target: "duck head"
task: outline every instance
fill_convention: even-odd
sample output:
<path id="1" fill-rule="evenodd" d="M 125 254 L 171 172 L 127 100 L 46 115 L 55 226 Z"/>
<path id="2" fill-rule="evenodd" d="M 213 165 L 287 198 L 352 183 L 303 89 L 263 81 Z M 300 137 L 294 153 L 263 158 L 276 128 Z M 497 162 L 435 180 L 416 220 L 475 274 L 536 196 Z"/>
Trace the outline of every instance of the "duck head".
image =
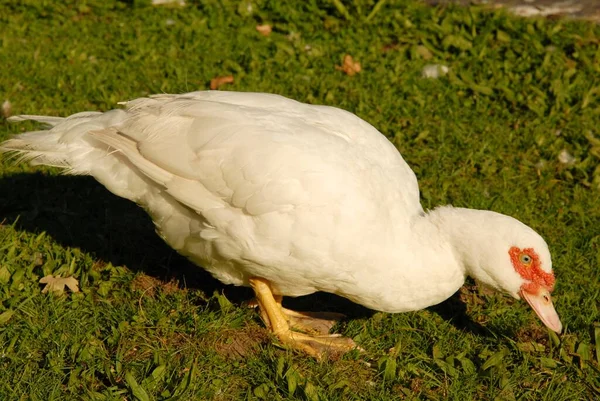
<path id="1" fill-rule="evenodd" d="M 549 249 L 544 239 L 531 228 L 512 217 L 489 211 L 444 207 L 440 214 L 445 230 L 450 235 L 449 240 L 465 270 L 465 273 L 483 283 L 527 302 L 546 326 L 559 333 L 562 331 L 562 325 L 551 299 L 551 293 L 554 289 L 555 281 Z"/>
<path id="2" fill-rule="evenodd" d="M 523 299 L 527 301 L 545 325 L 556 332 L 560 333 L 562 329 L 562 325 L 552 303 L 550 294 L 554 288 L 555 278 L 551 268 L 550 256 L 546 245 L 542 250 L 549 254 L 546 261 L 549 270 L 542 269 L 542 259 L 534 248 L 528 248 L 522 249 L 516 246 L 512 246 L 509 251 L 512 268 L 517 272 L 523 281 L 519 287 L 518 295 Z"/>

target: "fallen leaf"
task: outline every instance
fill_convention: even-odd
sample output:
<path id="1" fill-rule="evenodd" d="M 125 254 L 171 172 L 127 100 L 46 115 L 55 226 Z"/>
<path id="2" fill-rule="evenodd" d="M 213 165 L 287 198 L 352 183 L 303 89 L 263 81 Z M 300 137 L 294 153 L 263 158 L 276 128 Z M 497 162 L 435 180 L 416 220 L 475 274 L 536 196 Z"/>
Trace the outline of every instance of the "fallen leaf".
<path id="1" fill-rule="evenodd" d="M 436 79 L 447 74 L 449 70 L 448 66 L 436 64 L 430 64 L 425 66 L 424 66 L 422 70 L 422 77 L 425 78 Z"/>
<path id="2" fill-rule="evenodd" d="M 152 0 L 152 5 L 158 6 L 163 5 L 175 5 L 180 6 L 182 7 L 186 5 L 185 0 Z"/>
<path id="3" fill-rule="evenodd" d="M 349 55 L 345 55 L 343 61 L 342 66 L 336 66 L 336 69 L 342 71 L 347 74 L 347 75 L 352 76 L 356 74 L 361 71 L 361 67 L 360 63 L 354 61 L 352 57 Z"/>
<path id="4" fill-rule="evenodd" d="M 210 88 L 211 90 L 215 90 L 219 88 L 221 86 L 225 84 L 233 83 L 235 78 L 231 75 L 227 76 L 222 76 L 211 79 L 210 84 Z"/>
<path id="5" fill-rule="evenodd" d="M 426 47 L 421 45 L 416 47 L 416 53 L 420 55 L 424 60 L 430 60 L 433 56 L 432 52 Z"/>
<path id="6" fill-rule="evenodd" d="M 575 157 L 570 154 L 566 149 L 562 149 L 558 156 L 558 159 L 561 164 L 572 165 L 575 163 Z"/>
<path id="7" fill-rule="evenodd" d="M 398 49 L 399 46 L 398 43 L 391 43 L 384 46 L 383 45 L 382 52 L 387 52 L 389 51 Z"/>
<path id="8" fill-rule="evenodd" d="M 51 275 L 47 275 L 39 280 L 39 284 L 46 284 L 41 293 L 46 293 L 49 291 L 60 293 L 63 293 L 66 285 L 73 293 L 79 292 L 78 280 L 71 276 L 66 278 L 59 277 L 55 277 Z"/>
<path id="9" fill-rule="evenodd" d="M 257 25 L 256 28 L 257 31 L 264 36 L 268 36 L 270 35 L 272 31 L 272 26 L 270 25 L 266 25 L 266 24 L 264 25 Z"/>
<path id="10" fill-rule="evenodd" d="M 5 100 L 2 104 L 1 109 L 1 113 L 3 117 L 7 118 L 11 116 L 12 114 L 12 105 L 10 101 L 9 100 Z"/>

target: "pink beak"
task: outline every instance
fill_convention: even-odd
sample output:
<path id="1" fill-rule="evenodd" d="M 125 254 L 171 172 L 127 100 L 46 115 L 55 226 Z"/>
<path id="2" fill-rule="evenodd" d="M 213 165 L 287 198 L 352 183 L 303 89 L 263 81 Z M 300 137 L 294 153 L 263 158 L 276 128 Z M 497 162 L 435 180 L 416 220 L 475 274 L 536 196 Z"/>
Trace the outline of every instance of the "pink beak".
<path id="1" fill-rule="evenodd" d="M 562 332 L 562 325 L 552 302 L 549 291 L 542 287 L 535 295 L 523 289 L 520 291 L 520 295 L 526 300 L 541 320 L 547 327 L 558 333 Z"/>

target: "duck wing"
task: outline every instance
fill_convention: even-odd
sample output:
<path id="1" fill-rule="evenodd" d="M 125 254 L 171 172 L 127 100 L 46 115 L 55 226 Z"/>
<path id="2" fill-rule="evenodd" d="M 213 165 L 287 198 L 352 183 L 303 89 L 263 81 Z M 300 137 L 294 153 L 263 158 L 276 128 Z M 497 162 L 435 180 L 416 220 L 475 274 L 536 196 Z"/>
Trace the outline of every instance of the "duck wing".
<path id="1" fill-rule="evenodd" d="M 352 271 L 361 261 L 371 259 L 376 246 L 385 249 L 386 244 L 397 243 L 398 235 L 410 236 L 410 220 L 421 211 L 416 177 L 391 143 L 373 127 L 351 113 L 332 107 L 307 105 L 275 95 L 227 92 L 197 92 L 183 95 L 163 95 L 126 102 L 127 117 L 117 125 L 90 135 L 124 155 L 132 165 L 161 189 L 161 193 L 183 206 L 192 217 L 183 231 L 181 222 L 170 227 L 165 216 L 174 212 L 167 208 L 152 209 L 151 201 L 146 205 L 163 237 L 176 249 L 187 255 L 195 255 L 200 263 L 225 283 L 246 284 L 248 276 L 259 275 L 282 285 L 290 283 L 290 292 L 302 293 L 315 291 L 303 290 L 298 280 L 317 288 L 320 280 L 331 280 L 332 272 L 351 281 Z M 226 269 L 222 264 L 232 262 L 237 265 Z M 227 269 L 228 276 L 219 275 Z"/>

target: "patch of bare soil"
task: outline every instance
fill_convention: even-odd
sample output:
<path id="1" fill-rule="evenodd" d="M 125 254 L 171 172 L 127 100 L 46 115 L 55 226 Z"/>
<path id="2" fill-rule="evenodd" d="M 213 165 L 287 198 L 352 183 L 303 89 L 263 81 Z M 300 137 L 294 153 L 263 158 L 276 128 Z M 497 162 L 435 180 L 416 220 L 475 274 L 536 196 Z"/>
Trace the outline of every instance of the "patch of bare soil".
<path id="1" fill-rule="evenodd" d="M 269 341 L 269 332 L 264 328 L 254 325 L 250 325 L 240 329 L 234 329 L 224 330 L 218 333 L 218 337 L 215 338 L 213 346 L 218 354 L 230 360 L 237 360 L 242 359 L 259 352 L 261 346 L 265 344 Z"/>
<path id="2" fill-rule="evenodd" d="M 515 335 L 517 342 L 533 342 L 537 343 L 542 344 L 547 347 L 548 343 L 548 336 L 547 331 L 545 327 L 536 322 L 523 327 L 517 331 Z"/>
<path id="3" fill-rule="evenodd" d="M 131 284 L 131 289 L 135 291 L 140 291 L 146 296 L 150 297 L 154 297 L 156 295 L 156 291 L 159 290 L 163 293 L 168 295 L 180 290 L 177 282 L 173 280 L 165 282 L 154 277 L 142 273 L 137 275 L 134 279 Z"/>

